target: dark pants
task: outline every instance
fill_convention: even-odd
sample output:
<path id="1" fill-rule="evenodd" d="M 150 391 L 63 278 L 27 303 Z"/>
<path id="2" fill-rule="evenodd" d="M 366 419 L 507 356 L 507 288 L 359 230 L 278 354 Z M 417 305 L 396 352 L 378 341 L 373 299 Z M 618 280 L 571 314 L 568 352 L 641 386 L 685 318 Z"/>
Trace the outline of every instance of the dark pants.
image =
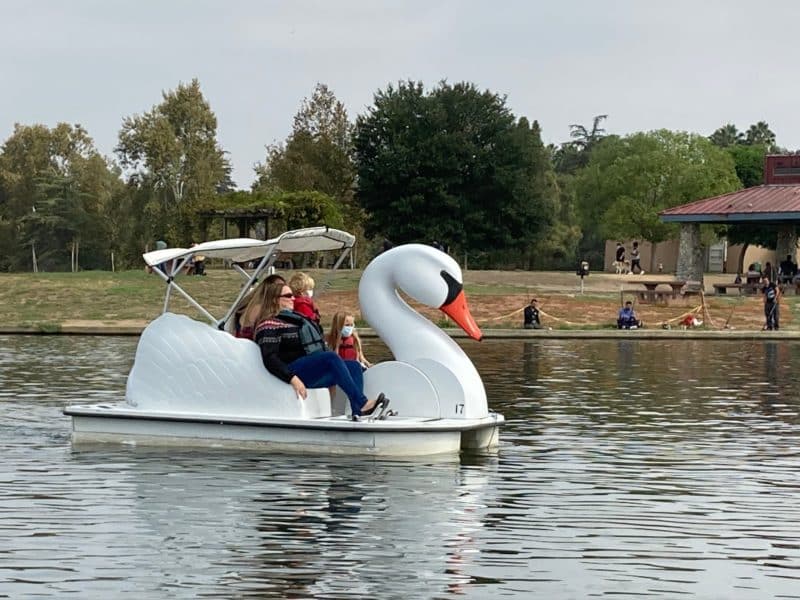
<path id="1" fill-rule="evenodd" d="M 641 325 L 641 321 L 637 320 L 633 318 L 623 319 L 625 318 L 619 318 L 617 324 L 619 329 L 629 329 L 634 326 L 640 329 Z"/>
<path id="2" fill-rule="evenodd" d="M 766 321 L 766 329 L 771 330 L 779 330 L 779 305 L 774 302 L 767 302 L 764 306 L 764 310 Z"/>
<path id="3" fill-rule="evenodd" d="M 524 326 L 525 329 L 541 329 L 543 328 L 541 324 L 539 323 L 525 323 Z"/>
<path id="4" fill-rule="evenodd" d="M 348 397 L 353 415 L 361 415 L 361 409 L 368 400 L 363 392 L 363 371 L 360 363 L 356 361 L 344 361 L 336 353 L 329 351 L 316 353 L 302 357 L 289 364 L 291 372 L 299 377 L 307 388 L 320 388 L 338 385 Z"/>

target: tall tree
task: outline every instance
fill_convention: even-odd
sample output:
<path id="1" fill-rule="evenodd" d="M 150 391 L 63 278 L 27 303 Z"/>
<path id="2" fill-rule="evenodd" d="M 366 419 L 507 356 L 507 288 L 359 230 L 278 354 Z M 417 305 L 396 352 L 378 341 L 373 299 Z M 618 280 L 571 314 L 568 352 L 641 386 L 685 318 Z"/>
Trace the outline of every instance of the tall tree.
<path id="1" fill-rule="evenodd" d="M 38 250 L 46 268 L 55 269 L 66 268 L 70 263 L 70 248 L 84 240 L 89 250 L 87 261 L 81 261 L 81 265 L 96 268 L 102 265 L 107 248 L 103 227 L 104 217 L 111 208 L 107 203 L 110 197 L 109 191 L 117 179 L 106 160 L 95 150 L 92 140 L 82 126 L 60 123 L 51 129 L 43 125 L 17 125 L 0 150 L 0 220 L 4 220 L 10 239 L 0 261 L 0 268 L 11 269 L 31 268 L 31 246 L 38 243 Z"/>
<path id="2" fill-rule="evenodd" d="M 740 132 L 735 125 L 731 123 L 727 123 L 713 132 L 709 138 L 712 143 L 718 147 L 725 148 L 739 144 L 744 141 L 744 134 Z"/>
<path id="3" fill-rule="evenodd" d="M 755 146 L 763 146 L 767 152 L 774 152 L 782 150 L 776 146 L 776 136 L 765 121 L 760 121 L 751 125 L 745 133 L 740 132 L 734 124 L 729 123 L 719 128 L 709 136 L 709 140 L 715 145 L 722 148 L 730 148 L 742 145 Z"/>
<path id="4" fill-rule="evenodd" d="M 730 155 L 703 137 L 688 133 L 660 130 L 647 133 L 639 133 L 618 139 L 607 139 L 594 150 L 589 166 L 578 176 L 578 188 L 581 205 L 582 224 L 587 230 L 599 223 L 600 238 L 636 238 L 658 243 L 674 237 L 677 233 L 677 225 L 663 222 L 657 217 L 660 211 L 685 203 L 733 191 L 741 187 Z"/>
<path id="5" fill-rule="evenodd" d="M 729 146 L 725 150 L 730 154 L 734 161 L 736 173 L 743 187 L 746 188 L 764 184 L 764 162 L 767 149 L 764 145 L 740 145 Z"/>
<path id="6" fill-rule="evenodd" d="M 745 135 L 745 143 L 749 145 L 759 145 L 771 150 L 775 145 L 776 137 L 765 121 L 760 121 L 749 127 Z"/>
<path id="7" fill-rule="evenodd" d="M 605 137 L 605 129 L 600 126 L 608 115 L 598 115 L 593 118 L 592 126 L 588 128 L 584 125 L 576 124 L 570 124 L 570 136 L 573 140 L 562 144 L 558 148 L 553 150 L 552 157 L 555 170 L 560 174 L 573 174 L 578 170 L 585 167 L 589 161 L 592 149 Z"/>
<path id="8" fill-rule="evenodd" d="M 376 93 L 373 106 L 357 120 L 355 143 L 358 171 L 358 199 L 368 215 L 367 230 L 369 234 L 388 236 L 396 242 L 441 240 L 461 251 L 479 253 L 499 248 L 524 252 L 545 235 L 554 219 L 558 202 L 557 194 L 547 177 L 550 167 L 549 156 L 541 140 L 538 123 L 515 118 L 502 97 L 488 91 L 481 92 L 471 83 L 448 84 L 443 82 L 427 94 L 421 82 L 401 82 Z"/>
<path id="9" fill-rule="evenodd" d="M 591 127 L 589 130 L 585 126 L 578 124 L 570 124 L 570 136 L 572 139 L 572 144 L 582 151 L 591 150 L 592 146 L 598 142 L 604 137 L 605 130 L 599 126 L 609 116 L 604 114 L 595 116 Z"/>
<path id="10" fill-rule="evenodd" d="M 352 137 L 353 127 L 349 120 L 344 106 L 326 85 L 318 83 L 310 99 L 306 97 L 294 119 L 293 129 L 286 143 L 269 146 L 265 162 L 256 166 L 257 179 L 253 186 L 254 191 L 266 193 L 308 191 L 319 191 L 337 200 L 352 226 L 358 224 L 362 217 L 353 199 L 355 169 L 352 159 Z"/>
<path id="11" fill-rule="evenodd" d="M 162 93 L 163 101 L 148 112 L 124 119 L 116 151 L 123 166 L 135 172 L 138 181 L 145 182 L 159 193 L 163 206 L 163 216 L 168 222 L 168 231 L 173 243 L 188 243 L 192 235 L 192 211 L 197 202 L 213 198 L 219 186 L 225 186 L 230 174 L 228 161 L 216 138 L 217 119 L 203 95 L 198 80 L 194 78 L 190 84 L 179 84 L 177 89 Z"/>

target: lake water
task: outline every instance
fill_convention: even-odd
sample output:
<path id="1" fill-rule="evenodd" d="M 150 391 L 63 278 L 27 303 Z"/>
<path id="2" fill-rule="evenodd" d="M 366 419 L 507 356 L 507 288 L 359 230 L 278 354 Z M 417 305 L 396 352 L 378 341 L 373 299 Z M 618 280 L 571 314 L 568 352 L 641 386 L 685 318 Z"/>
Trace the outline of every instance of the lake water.
<path id="1" fill-rule="evenodd" d="M 248 598 L 659 598 L 739 599 L 800 598 L 800 344 L 789 342 L 550 340 L 464 343 L 485 380 L 491 406 L 508 418 L 496 455 L 405 461 L 313 458 L 228 451 L 104 447 L 73 450 L 62 408 L 66 403 L 122 399 L 136 338 L 0 336 L 0 597 L 21 598 Z M 367 343 L 370 358 L 385 356 L 385 348 Z"/>

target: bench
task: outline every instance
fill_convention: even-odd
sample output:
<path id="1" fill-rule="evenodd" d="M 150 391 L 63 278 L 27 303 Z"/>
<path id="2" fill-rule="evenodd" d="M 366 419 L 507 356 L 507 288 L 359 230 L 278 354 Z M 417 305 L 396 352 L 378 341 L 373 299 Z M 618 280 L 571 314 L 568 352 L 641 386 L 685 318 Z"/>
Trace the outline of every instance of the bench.
<path id="1" fill-rule="evenodd" d="M 757 283 L 714 283 L 713 287 L 718 295 L 726 295 L 728 289 L 738 289 L 740 295 L 745 294 L 755 294 L 759 292 L 761 285 Z"/>
<path id="2" fill-rule="evenodd" d="M 641 282 L 648 291 L 655 292 L 657 287 L 660 285 L 668 285 L 672 290 L 672 297 L 675 298 L 679 295 L 687 282 L 682 280 L 658 280 L 654 281 L 643 281 Z"/>
<path id="3" fill-rule="evenodd" d="M 800 295 L 800 281 L 794 281 L 787 283 L 783 284 L 779 284 L 783 294 L 788 295 Z"/>

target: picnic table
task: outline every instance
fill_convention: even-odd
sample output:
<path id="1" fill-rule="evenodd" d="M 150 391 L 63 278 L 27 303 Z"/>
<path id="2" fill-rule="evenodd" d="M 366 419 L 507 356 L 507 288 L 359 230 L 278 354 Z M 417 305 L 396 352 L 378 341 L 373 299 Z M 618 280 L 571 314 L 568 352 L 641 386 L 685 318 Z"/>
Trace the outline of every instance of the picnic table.
<path id="1" fill-rule="evenodd" d="M 636 288 L 624 290 L 629 293 L 635 293 L 641 303 L 665 304 L 669 304 L 670 300 L 676 299 L 679 295 L 686 282 L 681 280 L 651 280 L 636 282 L 644 287 L 644 289 Z M 659 290 L 657 286 L 668 286 L 672 289 L 668 290 Z"/>
<path id="2" fill-rule="evenodd" d="M 651 281 L 642 281 L 641 284 L 644 285 L 647 291 L 654 293 L 659 285 L 667 285 L 671 287 L 672 291 L 672 297 L 674 298 L 678 296 L 681 290 L 687 282 L 683 280 L 653 280 Z"/>

